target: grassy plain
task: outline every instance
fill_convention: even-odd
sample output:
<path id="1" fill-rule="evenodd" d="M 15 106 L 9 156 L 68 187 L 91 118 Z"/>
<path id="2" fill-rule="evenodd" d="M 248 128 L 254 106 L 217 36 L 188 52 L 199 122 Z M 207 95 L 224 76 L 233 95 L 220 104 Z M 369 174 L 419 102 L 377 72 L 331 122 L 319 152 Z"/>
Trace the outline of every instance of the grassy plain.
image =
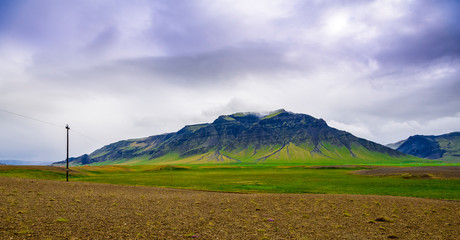
<path id="1" fill-rule="evenodd" d="M 353 173 L 353 171 L 369 168 L 365 166 L 352 166 L 330 167 L 262 165 L 254 166 L 235 165 L 203 166 L 166 166 L 144 165 L 131 166 L 117 165 L 108 165 L 106 166 L 89 166 L 72 168 L 70 175 L 71 181 L 79 181 L 128 185 L 149 186 L 231 192 L 256 193 L 304 193 L 327 194 L 352 194 L 405 196 L 438 199 L 460 200 L 460 179 L 456 177 L 445 177 L 432 174 L 427 174 L 419 176 L 403 172 L 387 176 L 359 175 Z M 31 167 L 0 166 L 0 176 L 65 180 L 65 169 L 57 167 L 36 168 Z M 460 168 L 453 172 L 458 175 Z"/>

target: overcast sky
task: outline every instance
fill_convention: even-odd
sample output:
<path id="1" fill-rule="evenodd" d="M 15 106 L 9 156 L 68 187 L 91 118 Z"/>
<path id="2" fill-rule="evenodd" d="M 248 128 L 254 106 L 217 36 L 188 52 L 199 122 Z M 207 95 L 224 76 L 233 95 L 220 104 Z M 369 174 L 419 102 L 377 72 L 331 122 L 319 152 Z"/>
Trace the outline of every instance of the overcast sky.
<path id="1" fill-rule="evenodd" d="M 1 0 L 0 5 L 0 111 L 0 158 L 39 161 L 57 161 L 65 159 L 65 123 L 71 126 L 71 156 L 78 156 L 119 140 L 136 138 L 176 131 L 188 124 L 211 122 L 220 115 L 238 112 L 269 112 L 280 108 L 325 119 L 329 125 L 382 144 L 398 141 L 415 134 L 436 135 L 460 130 L 460 1 L 408 1 L 384 0 L 380 1 L 220 0 L 165 0 L 161 1 L 139 0 L 76 0 L 72 1 L 50 0 Z"/>

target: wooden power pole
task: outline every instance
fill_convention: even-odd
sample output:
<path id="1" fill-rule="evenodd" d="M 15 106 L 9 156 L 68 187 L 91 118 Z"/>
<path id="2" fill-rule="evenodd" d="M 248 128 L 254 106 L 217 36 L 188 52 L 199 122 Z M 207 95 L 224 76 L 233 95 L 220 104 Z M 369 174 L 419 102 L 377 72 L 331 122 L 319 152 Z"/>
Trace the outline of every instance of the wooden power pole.
<path id="1" fill-rule="evenodd" d="M 67 149 L 66 166 L 66 180 L 68 183 L 69 177 L 69 129 L 70 129 L 67 123 L 66 127 L 67 133 Z"/>

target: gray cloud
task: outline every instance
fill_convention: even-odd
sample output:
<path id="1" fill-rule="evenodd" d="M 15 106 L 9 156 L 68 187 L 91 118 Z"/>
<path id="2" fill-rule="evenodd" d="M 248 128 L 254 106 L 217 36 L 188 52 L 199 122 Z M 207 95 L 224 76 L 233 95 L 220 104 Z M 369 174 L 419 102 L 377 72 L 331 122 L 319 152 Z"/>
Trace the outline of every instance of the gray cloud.
<path id="1" fill-rule="evenodd" d="M 99 141 L 97 143 L 77 134 L 73 135 L 73 155 L 88 153 L 104 144 L 119 140 L 175 131 L 188 124 L 213 121 L 218 115 L 241 111 L 265 112 L 280 108 L 324 118 L 332 125 L 378 142 L 385 143 L 405 138 L 413 134 L 439 134 L 449 131 L 458 131 L 460 124 L 460 80 L 460 28 L 458 22 L 459 3 L 455 1 L 286 1 L 282 0 L 218 1 L 197 0 L 184 2 L 168 1 L 82 1 L 74 2 L 50 0 L 39 1 L 12 1 L 0 7 L 0 108 L 63 125 L 68 122 L 72 128 Z M 62 159 L 61 130 L 1 112 L 0 158 L 15 158 L 41 161 Z"/>
<path id="2" fill-rule="evenodd" d="M 226 38 L 231 38 L 230 34 L 231 30 L 227 31 L 217 17 L 211 17 L 208 13 L 201 11 L 200 6 L 197 2 L 174 1 L 161 4 L 153 9 L 152 13 L 153 24 L 146 32 L 151 39 L 160 45 L 168 54 L 177 55 L 189 54 L 208 50 L 220 46 L 224 43 Z"/>
<path id="3" fill-rule="evenodd" d="M 190 85 L 198 84 L 198 86 L 209 83 L 217 83 L 223 81 L 235 81 L 247 75 L 269 75 L 281 71 L 297 71 L 301 69 L 295 64 L 284 61 L 283 51 L 277 46 L 266 44 L 245 44 L 241 46 L 222 49 L 190 55 L 165 57 L 156 57 L 122 60 L 118 61 L 106 67 L 107 71 L 113 72 L 113 70 L 122 72 L 129 71 L 159 79 L 176 83 Z"/>

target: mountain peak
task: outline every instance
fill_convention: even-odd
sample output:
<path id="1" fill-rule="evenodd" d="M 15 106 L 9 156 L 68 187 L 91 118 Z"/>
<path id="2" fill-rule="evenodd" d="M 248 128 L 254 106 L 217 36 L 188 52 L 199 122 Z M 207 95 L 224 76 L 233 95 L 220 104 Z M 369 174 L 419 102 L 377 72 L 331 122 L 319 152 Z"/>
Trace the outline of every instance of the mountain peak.
<path id="1" fill-rule="evenodd" d="M 227 124 L 233 123 L 238 124 L 236 123 L 247 124 L 251 124 L 258 121 L 260 119 L 259 118 L 258 114 L 249 112 L 238 112 L 240 113 L 236 113 L 229 115 L 222 115 L 217 118 L 212 124 L 226 123 Z"/>
<path id="2" fill-rule="evenodd" d="M 287 115 L 285 116 L 294 115 L 305 115 L 303 114 L 296 114 L 292 112 L 287 111 L 284 109 L 279 109 L 277 110 L 268 112 L 268 113 L 246 112 L 239 112 L 228 115 L 221 115 L 212 123 L 233 122 L 231 121 L 246 123 L 252 123 L 256 122 L 260 120 L 268 119 L 281 115 Z"/>
<path id="3" fill-rule="evenodd" d="M 279 109 L 277 110 L 276 110 L 272 112 L 270 112 L 266 115 L 261 118 L 264 119 L 268 119 L 274 117 L 283 113 L 288 113 L 293 114 L 290 112 L 288 112 L 284 109 Z"/>
<path id="4" fill-rule="evenodd" d="M 235 113 L 228 116 L 234 117 L 238 117 L 236 118 L 241 117 L 254 116 L 258 116 L 258 114 L 253 112 L 239 112 Z"/>
<path id="5" fill-rule="evenodd" d="M 339 163 L 347 159 L 355 163 L 369 162 L 368 158 L 377 154 L 385 154 L 391 159 L 404 156 L 404 154 L 378 144 L 356 137 L 349 133 L 329 127 L 323 119 L 318 119 L 306 114 L 288 112 L 283 108 L 264 115 L 248 112 L 241 112 L 228 115 L 221 115 L 212 123 L 189 125 L 174 133 L 153 136 L 141 139 L 135 139 L 122 141 L 108 145 L 88 155 L 73 159 L 74 164 L 83 164 L 105 162 L 109 164 L 115 161 L 142 163 L 148 164 L 157 163 L 189 163 L 198 164 L 221 163 L 246 163 L 251 164 L 284 162 L 289 163 L 304 163 L 321 159 L 329 163 L 334 162 Z"/>

